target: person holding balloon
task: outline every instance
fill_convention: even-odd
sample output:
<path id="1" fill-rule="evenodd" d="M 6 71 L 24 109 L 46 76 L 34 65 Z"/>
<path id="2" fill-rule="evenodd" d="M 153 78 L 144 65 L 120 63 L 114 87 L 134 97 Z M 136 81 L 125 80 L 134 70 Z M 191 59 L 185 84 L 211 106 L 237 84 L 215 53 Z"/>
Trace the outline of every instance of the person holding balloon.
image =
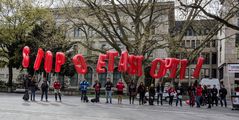
<path id="1" fill-rule="evenodd" d="M 81 101 L 86 102 L 88 102 L 88 99 L 86 93 L 87 95 L 87 88 L 90 86 L 88 82 L 84 79 L 80 84 L 81 97 Z"/>
<path id="2" fill-rule="evenodd" d="M 118 104 L 122 104 L 122 100 L 123 90 L 125 86 L 124 85 L 124 84 L 120 78 L 119 81 L 116 86 L 118 95 Z"/>
<path id="3" fill-rule="evenodd" d="M 110 78 L 107 78 L 107 81 L 104 86 L 106 91 L 106 103 L 109 103 L 108 99 L 110 99 L 110 104 L 112 104 L 112 90 L 113 84 L 110 80 Z"/>

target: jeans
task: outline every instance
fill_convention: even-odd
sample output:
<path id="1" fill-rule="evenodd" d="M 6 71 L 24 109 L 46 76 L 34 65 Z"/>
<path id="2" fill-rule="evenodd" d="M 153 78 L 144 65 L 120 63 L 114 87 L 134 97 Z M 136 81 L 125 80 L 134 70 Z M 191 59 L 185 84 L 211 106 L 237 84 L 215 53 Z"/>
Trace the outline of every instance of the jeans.
<path id="1" fill-rule="evenodd" d="M 169 96 L 169 105 L 173 106 L 172 105 L 174 96 Z"/>
<path id="2" fill-rule="evenodd" d="M 106 103 L 108 103 L 109 102 L 108 99 L 110 99 L 110 104 L 111 102 L 112 104 L 112 91 L 106 91 Z"/>
<path id="3" fill-rule="evenodd" d="M 212 107 L 215 103 L 216 106 L 218 106 L 218 97 L 216 96 L 212 96 Z"/>
<path id="4" fill-rule="evenodd" d="M 31 88 L 31 100 L 35 101 L 35 90 L 36 92 L 35 88 Z"/>
<path id="5" fill-rule="evenodd" d="M 134 99 L 135 97 L 133 92 L 130 92 L 129 95 L 129 100 L 130 104 L 134 104 Z"/>
<path id="6" fill-rule="evenodd" d="M 48 96 L 48 89 L 44 90 L 42 88 L 41 100 L 43 100 L 43 97 L 45 93 L 45 98 L 47 102 Z"/>
<path id="7" fill-rule="evenodd" d="M 223 101 L 226 108 L 227 106 L 227 104 L 226 97 L 220 97 L 220 101 L 222 108 L 223 106 Z"/>
<path id="8" fill-rule="evenodd" d="M 180 103 L 181 108 L 182 106 L 182 100 L 181 97 L 180 99 L 178 95 L 176 101 L 176 107 L 178 104 L 178 100 Z"/>
<path id="9" fill-rule="evenodd" d="M 86 101 L 86 95 L 87 91 L 83 91 L 85 90 L 81 91 L 81 101 L 87 102 Z"/>
<path id="10" fill-rule="evenodd" d="M 196 99 L 197 107 L 200 107 L 201 104 L 200 99 L 201 101 L 201 96 L 196 96 Z"/>
<path id="11" fill-rule="evenodd" d="M 61 94 L 60 89 L 54 89 L 55 97 L 56 102 L 57 100 L 57 94 L 59 97 L 60 102 L 61 100 Z"/>
<path id="12" fill-rule="evenodd" d="M 99 102 L 100 95 L 100 91 L 95 91 L 95 99 L 96 101 L 94 102 Z"/>
<path id="13" fill-rule="evenodd" d="M 143 105 L 144 103 L 145 94 L 143 93 L 139 93 L 140 96 L 139 101 L 139 105 Z"/>
<path id="14" fill-rule="evenodd" d="M 163 94 L 162 93 L 158 93 L 157 98 L 157 103 L 159 106 L 159 99 L 160 97 L 160 102 L 162 106 L 163 104 Z"/>

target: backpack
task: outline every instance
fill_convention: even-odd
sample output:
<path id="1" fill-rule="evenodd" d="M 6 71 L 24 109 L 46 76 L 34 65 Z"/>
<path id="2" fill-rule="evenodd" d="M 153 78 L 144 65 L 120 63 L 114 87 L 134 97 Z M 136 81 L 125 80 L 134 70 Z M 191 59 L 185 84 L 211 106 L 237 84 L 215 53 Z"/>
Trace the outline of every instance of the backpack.
<path id="1" fill-rule="evenodd" d="M 25 101 L 28 101 L 29 99 L 29 95 L 27 90 L 23 96 L 23 100 Z"/>

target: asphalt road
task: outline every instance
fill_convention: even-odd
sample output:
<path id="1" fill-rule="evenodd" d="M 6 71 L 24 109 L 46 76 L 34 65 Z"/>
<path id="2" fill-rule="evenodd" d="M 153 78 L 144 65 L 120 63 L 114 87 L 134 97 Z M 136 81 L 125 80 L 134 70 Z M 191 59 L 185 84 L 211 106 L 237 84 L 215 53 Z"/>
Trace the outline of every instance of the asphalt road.
<path id="1" fill-rule="evenodd" d="M 167 106 L 169 105 L 157 106 L 158 105 L 152 106 L 147 105 L 139 106 L 138 104 L 132 105 L 128 105 L 128 100 L 124 100 L 122 105 L 118 105 L 116 99 L 113 100 L 113 104 L 105 104 L 105 99 L 101 99 L 102 103 L 82 103 L 79 96 L 63 96 L 63 102 L 55 102 L 54 97 L 49 95 L 49 102 L 39 101 L 40 97 L 41 96 L 37 96 L 37 102 L 26 102 L 22 100 L 22 94 L 14 94 L 0 93 L 0 120 L 239 120 L 239 111 L 232 111 L 230 107 L 228 108 L 215 107 L 211 109 L 207 109 L 206 107 L 200 108 L 191 108 L 184 104 L 184 107 Z"/>

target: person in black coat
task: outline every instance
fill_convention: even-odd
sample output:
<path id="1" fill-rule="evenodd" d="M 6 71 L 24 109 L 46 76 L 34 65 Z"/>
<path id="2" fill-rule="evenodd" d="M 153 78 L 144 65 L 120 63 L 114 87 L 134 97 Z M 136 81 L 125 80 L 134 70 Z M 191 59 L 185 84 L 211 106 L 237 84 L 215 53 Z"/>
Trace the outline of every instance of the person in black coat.
<path id="1" fill-rule="evenodd" d="M 150 84 L 152 85 L 149 87 L 149 105 L 154 105 L 154 102 L 155 90 L 154 84 Z"/>
<path id="2" fill-rule="evenodd" d="M 160 104 L 163 105 L 163 97 L 164 87 L 161 82 L 158 82 L 158 85 L 156 86 L 157 96 L 157 105 L 159 105 L 159 98 L 160 100 Z"/>
<path id="3" fill-rule="evenodd" d="M 224 86 L 225 85 L 222 85 L 219 91 L 220 101 L 222 108 L 223 106 L 223 101 L 225 106 L 226 107 L 227 107 L 227 103 L 226 99 L 227 91 Z"/>
<path id="4" fill-rule="evenodd" d="M 34 75 L 30 81 L 29 80 L 30 85 L 29 83 L 30 87 L 31 93 L 31 101 L 35 101 L 35 93 L 38 88 L 37 87 L 36 83 L 37 83 Z"/>
<path id="5" fill-rule="evenodd" d="M 176 95 L 177 99 L 176 100 L 176 107 L 178 104 L 178 100 L 180 103 L 181 108 L 182 106 L 182 99 L 183 89 L 180 84 L 176 89 Z"/>
<path id="6" fill-rule="evenodd" d="M 139 94 L 139 105 L 143 105 L 144 104 L 144 100 L 146 89 L 143 83 L 144 82 L 141 82 L 137 90 Z"/>
<path id="7" fill-rule="evenodd" d="M 218 88 L 217 90 L 216 85 L 214 85 L 212 91 L 211 89 L 212 95 L 212 107 L 215 103 L 216 105 L 217 107 L 218 105 L 218 98 L 217 93 L 218 95 Z"/>
<path id="8" fill-rule="evenodd" d="M 130 104 L 134 104 L 134 99 L 137 93 L 136 90 L 136 84 L 132 81 L 134 80 L 132 80 L 129 85 L 128 87 L 129 93 L 129 100 Z"/>

